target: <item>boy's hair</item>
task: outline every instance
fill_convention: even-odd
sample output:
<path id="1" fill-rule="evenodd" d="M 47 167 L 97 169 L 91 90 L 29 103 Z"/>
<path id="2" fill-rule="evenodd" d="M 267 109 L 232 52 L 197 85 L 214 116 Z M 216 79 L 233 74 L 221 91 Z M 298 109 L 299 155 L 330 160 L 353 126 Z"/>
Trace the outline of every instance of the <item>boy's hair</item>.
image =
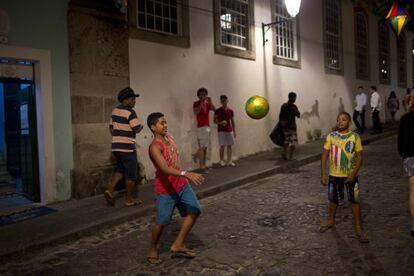
<path id="1" fill-rule="evenodd" d="M 370 86 L 371 89 L 375 91 L 377 91 L 377 87 L 373 85 L 374 86 Z"/>
<path id="2" fill-rule="evenodd" d="M 363 89 L 363 86 L 358 86 L 358 89 Z"/>
<path id="3" fill-rule="evenodd" d="M 348 112 L 342 111 L 344 112 L 340 112 L 337 117 L 339 117 L 340 115 L 344 115 L 349 119 L 347 120 L 351 121 L 351 116 Z"/>
<path id="4" fill-rule="evenodd" d="M 151 113 L 147 118 L 147 124 L 148 126 L 151 131 L 152 132 L 153 132 L 152 128 L 150 127 L 156 125 L 158 121 L 159 118 L 164 117 L 164 114 L 163 114 L 159 112 L 153 112 L 155 113 Z"/>
<path id="5" fill-rule="evenodd" d="M 197 96 L 200 96 L 200 93 L 204 91 L 206 94 L 207 96 L 208 94 L 208 90 L 206 88 L 202 87 L 203 88 L 199 88 L 197 91 Z"/>
<path id="6" fill-rule="evenodd" d="M 290 92 L 288 95 L 288 99 L 291 100 L 296 99 L 297 96 L 295 92 Z"/>
<path id="7" fill-rule="evenodd" d="M 226 100 L 229 98 L 225 95 L 221 95 L 220 98 L 220 100 Z"/>

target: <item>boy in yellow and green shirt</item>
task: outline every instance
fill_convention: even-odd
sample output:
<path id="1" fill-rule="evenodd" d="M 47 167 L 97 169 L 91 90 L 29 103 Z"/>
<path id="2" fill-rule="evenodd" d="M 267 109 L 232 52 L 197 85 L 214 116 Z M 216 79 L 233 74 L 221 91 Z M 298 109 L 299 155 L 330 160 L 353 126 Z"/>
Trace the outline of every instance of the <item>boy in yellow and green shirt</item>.
<path id="1" fill-rule="evenodd" d="M 351 116 L 345 112 L 340 112 L 337 118 L 337 130 L 330 133 L 326 138 L 326 140 L 321 158 L 321 181 L 322 185 L 328 185 L 329 213 L 328 222 L 320 227 L 319 231 L 322 233 L 335 226 L 335 216 L 339 198 L 345 186 L 347 191 L 348 199 L 352 205 L 352 211 L 355 221 L 355 230 L 360 242 L 365 243 L 370 241 L 362 231 L 360 206 L 359 199 L 358 173 L 362 164 L 362 145 L 360 137 L 358 134 L 349 130 L 349 126 L 351 121 Z M 329 159 L 329 178 L 326 173 L 326 164 Z"/>

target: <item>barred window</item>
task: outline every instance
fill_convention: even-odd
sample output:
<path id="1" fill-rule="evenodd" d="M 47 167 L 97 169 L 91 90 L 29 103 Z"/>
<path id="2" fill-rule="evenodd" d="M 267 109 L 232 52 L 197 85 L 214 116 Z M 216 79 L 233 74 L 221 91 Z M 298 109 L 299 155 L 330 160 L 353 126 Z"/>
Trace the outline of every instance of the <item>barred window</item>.
<path id="1" fill-rule="evenodd" d="M 355 36 L 356 58 L 356 77 L 360 79 L 369 79 L 369 71 L 370 67 L 369 60 L 369 55 L 368 32 L 368 18 L 366 13 L 360 8 L 355 8 Z"/>
<path id="2" fill-rule="evenodd" d="M 343 68 L 342 61 L 342 18 L 340 2 L 337 0 L 324 0 L 324 38 L 325 60 L 325 66 L 328 73 L 341 73 Z"/>
<path id="3" fill-rule="evenodd" d="M 189 7 L 189 0 L 128 0 L 128 12 L 127 14 L 129 26 L 129 31 L 128 33 L 130 38 L 148 41 L 180 47 L 186 48 L 190 48 Z"/>
<path id="4" fill-rule="evenodd" d="M 275 6 L 274 11 L 274 18 L 273 22 L 278 22 L 285 21 L 274 26 L 276 45 L 276 54 L 275 52 L 276 57 L 288 59 L 293 60 L 297 60 L 298 57 L 297 52 L 297 46 L 296 25 L 296 21 L 292 20 L 286 20 L 291 18 L 286 9 L 284 4 L 284 0 L 275 0 L 274 2 Z"/>
<path id="5" fill-rule="evenodd" d="M 254 14 L 254 0 L 213 0 L 214 9 L 214 29 L 215 49 L 215 53 L 254 60 L 255 58 L 255 39 Z"/>
<path id="6" fill-rule="evenodd" d="M 405 51 L 406 47 L 406 40 L 405 36 L 402 32 L 397 38 L 397 46 L 398 66 L 398 85 L 401 87 L 406 87 L 406 55 Z"/>
<path id="7" fill-rule="evenodd" d="M 379 77 L 380 83 L 385 84 L 390 84 L 391 75 L 390 58 L 390 47 L 389 32 L 389 28 L 385 21 L 380 21 L 378 25 L 378 35 L 379 57 Z"/>
<path id="8" fill-rule="evenodd" d="M 245 49 L 247 49 L 248 29 L 249 28 L 248 24 L 249 18 L 248 20 L 249 5 L 248 0 L 221 0 L 220 3 L 221 39 L 222 44 L 225 45 Z"/>
<path id="9" fill-rule="evenodd" d="M 137 24 L 138 28 L 171 34 L 175 35 L 179 35 L 179 21 L 180 15 L 179 17 L 180 8 L 177 6 L 181 4 L 176 2 L 178 0 L 138 0 L 137 7 Z"/>

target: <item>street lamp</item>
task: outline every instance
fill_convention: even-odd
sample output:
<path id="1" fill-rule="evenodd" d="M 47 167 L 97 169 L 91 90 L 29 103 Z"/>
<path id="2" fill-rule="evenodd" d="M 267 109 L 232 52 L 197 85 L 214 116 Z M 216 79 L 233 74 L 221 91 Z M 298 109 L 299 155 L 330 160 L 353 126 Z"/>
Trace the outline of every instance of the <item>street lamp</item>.
<path id="1" fill-rule="evenodd" d="M 280 24 L 287 21 L 294 20 L 300 9 L 301 0 L 284 0 L 285 6 L 291 18 L 284 19 L 276 22 L 266 23 L 268 24 L 262 23 L 262 26 L 263 45 L 264 47 L 267 40 L 265 37 L 265 33 L 269 30 L 271 26 Z"/>

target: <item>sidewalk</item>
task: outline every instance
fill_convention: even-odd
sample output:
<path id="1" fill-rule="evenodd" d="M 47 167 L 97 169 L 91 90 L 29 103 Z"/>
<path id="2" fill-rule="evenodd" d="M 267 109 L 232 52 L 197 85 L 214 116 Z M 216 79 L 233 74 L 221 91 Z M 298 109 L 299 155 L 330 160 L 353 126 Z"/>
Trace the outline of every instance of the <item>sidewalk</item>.
<path id="1" fill-rule="evenodd" d="M 107 207 L 103 195 L 80 200 L 75 200 L 49 205 L 49 207 L 58 210 L 58 212 L 21 222 L 0 227 L 0 236 L 1 240 L 0 255 L 1 263 L 30 251 L 42 248 L 56 243 L 60 243 L 94 233 L 105 227 L 109 227 L 153 212 L 154 204 L 153 187 L 151 182 L 139 189 L 139 198 L 144 202 L 140 206 L 125 208 L 123 195 L 119 195 L 116 207 Z M 313 141 L 313 142 L 297 146 L 295 160 L 289 161 L 282 161 L 280 149 L 253 155 L 238 160 L 237 167 L 215 168 L 207 174 L 205 184 L 194 188 L 200 198 L 204 198 L 252 181 L 261 178 L 319 160 L 322 147 L 323 140 Z M 362 135 L 363 145 L 396 134 L 398 129 L 388 127 L 383 134 L 375 135 L 366 134 Z"/>

